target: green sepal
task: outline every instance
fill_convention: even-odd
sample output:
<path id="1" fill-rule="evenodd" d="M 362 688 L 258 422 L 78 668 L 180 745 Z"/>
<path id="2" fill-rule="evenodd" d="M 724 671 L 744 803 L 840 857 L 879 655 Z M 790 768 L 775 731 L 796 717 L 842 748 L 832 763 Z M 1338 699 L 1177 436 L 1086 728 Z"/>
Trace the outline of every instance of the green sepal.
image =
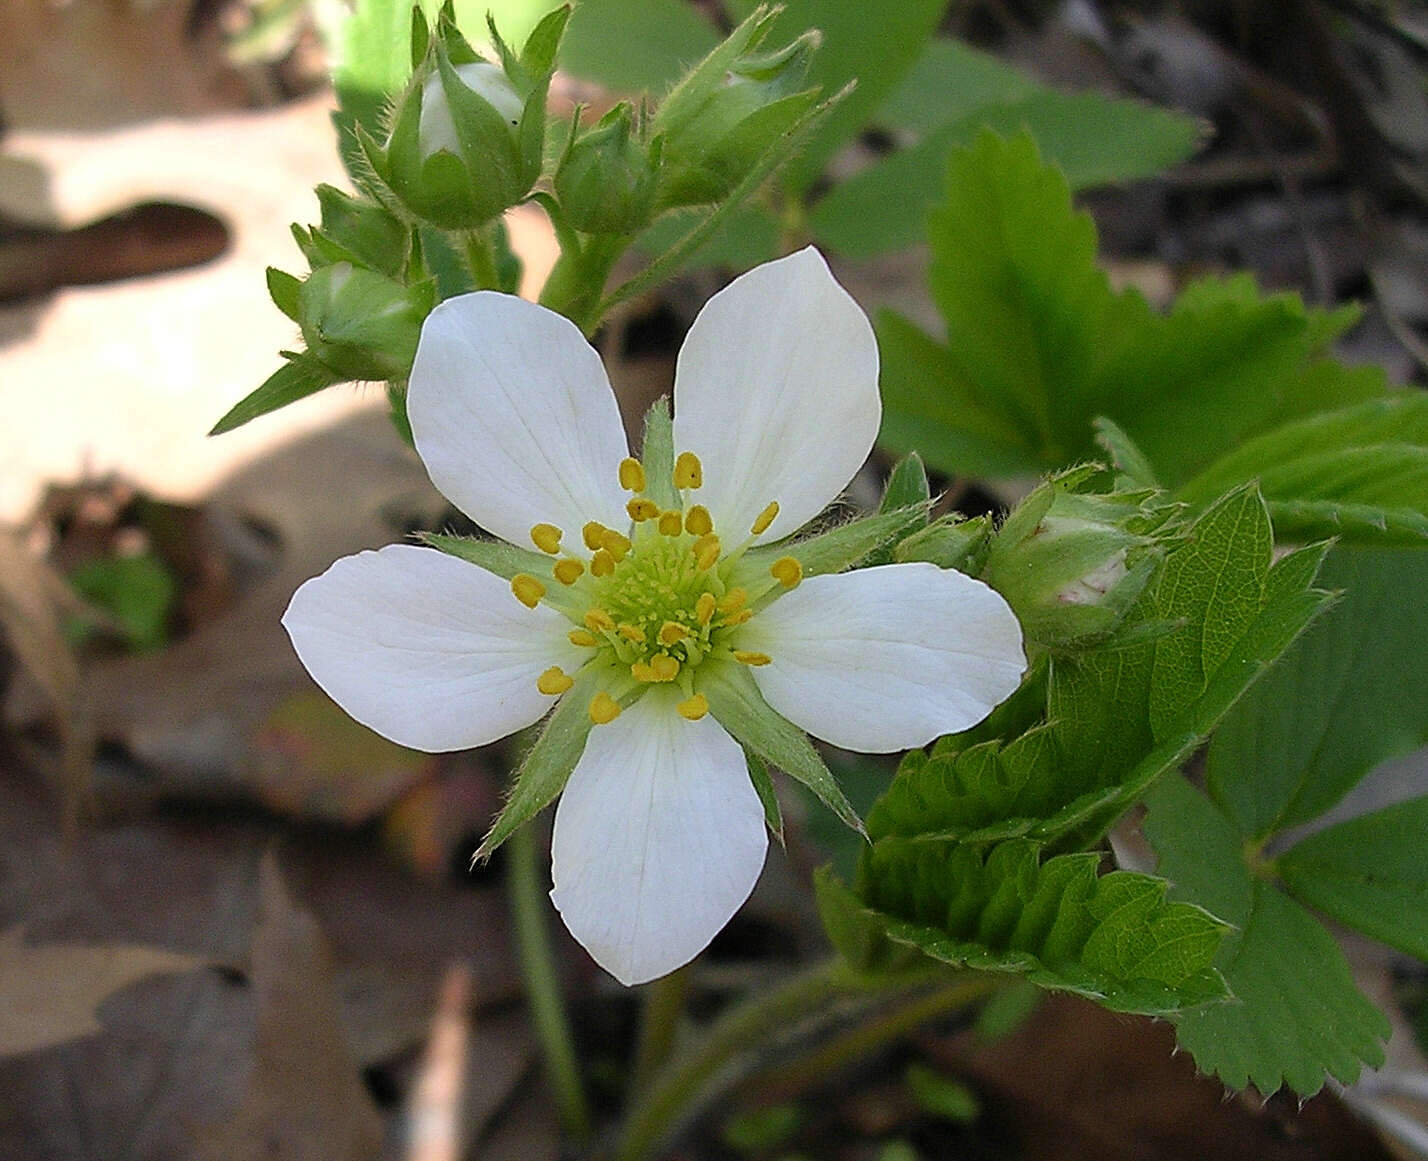
<path id="1" fill-rule="evenodd" d="M 980 516 L 969 519 L 951 514 L 939 518 L 900 541 L 893 550 L 893 561 L 900 563 L 923 561 L 976 576 L 981 573 L 994 529 L 990 516 Z"/>
<path id="2" fill-rule="evenodd" d="M 588 670 L 576 677 L 574 686 L 561 697 L 538 738 L 515 773 L 506 802 L 472 858 L 472 864 L 487 859 L 514 831 L 529 821 L 560 794 L 579 760 L 593 724 L 588 711 L 588 705 L 604 675 L 595 670 Z"/>
<path id="3" fill-rule="evenodd" d="M 301 312 L 299 303 L 302 281 L 296 277 L 269 265 L 266 270 L 266 280 L 268 292 L 273 302 L 284 315 L 294 322 L 301 323 Z"/>
<path id="4" fill-rule="evenodd" d="M 641 459 L 646 479 L 646 495 L 663 509 L 679 509 L 682 505 L 673 478 L 674 460 L 673 429 L 668 397 L 662 396 L 651 404 L 645 415 Z"/>
<path id="5" fill-rule="evenodd" d="M 886 514 L 915 505 L 926 504 L 930 499 L 930 486 L 925 466 L 917 452 L 913 451 L 899 459 L 889 474 L 878 510 L 880 514 Z"/>
<path id="6" fill-rule="evenodd" d="M 736 585 L 751 577 L 767 578 L 770 563 L 784 556 L 791 556 L 799 561 L 805 577 L 840 572 L 861 562 L 877 551 L 897 541 L 926 522 L 928 504 L 922 503 L 888 513 L 873 515 L 852 521 L 800 541 L 784 540 L 749 550 L 733 571 Z"/>
<path id="7" fill-rule="evenodd" d="M 804 732 L 786 720 L 766 703 L 747 668 L 735 662 L 724 662 L 711 659 L 699 668 L 699 689 L 707 696 L 714 718 L 745 748 L 806 786 L 844 823 L 861 834 L 867 834 L 863 823 Z"/>
<path id="8" fill-rule="evenodd" d="M 508 580 L 519 574 L 548 575 L 551 567 L 551 557 L 513 545 L 505 541 L 427 532 L 420 532 L 416 535 L 422 544 L 474 564 Z"/>
<path id="9" fill-rule="evenodd" d="M 281 352 L 288 361 L 252 392 L 241 400 L 218 421 L 208 434 L 219 435 L 235 429 L 255 418 L 273 411 L 330 386 L 345 381 L 343 377 L 309 356 L 290 352 Z"/>
<path id="10" fill-rule="evenodd" d="M 785 846 L 784 826 L 779 801 L 767 765 L 757 754 L 747 747 L 743 747 L 751 782 L 763 806 L 766 825 L 780 846 Z"/>
<path id="11" fill-rule="evenodd" d="M 1109 418 L 1101 416 L 1093 420 L 1096 442 L 1105 452 L 1117 475 L 1115 486 L 1118 490 L 1129 488 L 1144 488 L 1159 489 L 1154 470 L 1144 454 L 1127 433 Z"/>
<path id="12" fill-rule="evenodd" d="M 522 48 L 519 59 L 520 66 L 529 77 L 538 77 L 548 74 L 555 67 L 556 57 L 564 32 L 572 11 L 571 4 L 566 4 L 543 16 L 528 36 Z"/>
<path id="13" fill-rule="evenodd" d="M 321 213 L 320 225 L 310 232 L 310 245 L 324 263 L 348 261 L 400 280 L 408 261 L 409 231 L 405 223 L 385 207 L 376 202 L 349 195 L 329 185 L 319 184 L 315 190 Z"/>

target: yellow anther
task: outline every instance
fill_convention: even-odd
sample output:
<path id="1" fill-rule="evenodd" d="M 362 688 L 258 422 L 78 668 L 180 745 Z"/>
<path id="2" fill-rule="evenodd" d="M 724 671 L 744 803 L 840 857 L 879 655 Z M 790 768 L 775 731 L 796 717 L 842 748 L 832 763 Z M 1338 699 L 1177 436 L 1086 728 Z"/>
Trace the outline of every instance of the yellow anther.
<path id="1" fill-rule="evenodd" d="M 592 521 L 586 523 L 582 528 L 582 540 L 586 547 L 592 551 L 601 547 L 603 543 L 603 537 L 609 530 L 598 522 Z"/>
<path id="2" fill-rule="evenodd" d="M 677 488 L 684 489 L 696 489 L 702 486 L 702 466 L 700 461 L 694 453 L 687 451 L 679 453 L 674 466 L 674 482 Z"/>
<path id="3" fill-rule="evenodd" d="M 637 523 L 652 519 L 659 515 L 660 510 L 657 504 L 647 498 L 637 497 L 627 501 L 626 508 L 631 520 Z"/>
<path id="4" fill-rule="evenodd" d="M 697 568 L 702 571 L 706 571 L 711 568 L 719 558 L 721 547 L 718 537 L 712 534 L 701 537 L 694 543 L 693 548 Z"/>
<path id="5" fill-rule="evenodd" d="M 706 507 L 700 505 L 693 505 L 685 516 L 685 528 L 691 535 L 702 536 L 710 534 L 713 530 L 713 521 Z"/>
<path id="6" fill-rule="evenodd" d="M 602 609 L 592 608 L 585 613 L 583 620 L 588 629 L 595 632 L 607 632 L 614 631 L 616 626 L 612 617 Z"/>
<path id="7" fill-rule="evenodd" d="M 681 716 L 690 721 L 697 721 L 706 715 L 709 707 L 707 697 L 702 693 L 695 693 L 689 698 L 677 704 L 676 709 Z"/>
<path id="8" fill-rule="evenodd" d="M 616 719 L 621 714 L 621 707 L 605 690 L 596 693 L 589 704 L 588 710 L 591 721 L 596 725 L 607 724 Z"/>
<path id="9" fill-rule="evenodd" d="M 622 560 L 631 548 L 631 541 L 622 534 L 615 531 L 606 529 L 603 533 L 601 539 L 601 547 L 611 555 L 616 562 Z"/>
<path id="10" fill-rule="evenodd" d="M 736 587 L 730 589 L 717 603 L 718 611 L 725 613 L 731 613 L 743 606 L 747 599 L 747 594 L 744 589 Z"/>
<path id="11" fill-rule="evenodd" d="M 600 643 L 600 639 L 586 629 L 574 629 L 567 634 L 568 640 L 574 645 L 581 647 L 597 647 Z"/>
<path id="12" fill-rule="evenodd" d="M 776 518 L 779 512 L 779 505 L 777 501 L 771 501 L 755 520 L 751 528 L 751 534 L 759 535 L 766 531 Z"/>
<path id="13" fill-rule="evenodd" d="M 633 492 L 644 492 L 646 485 L 646 478 L 643 466 L 638 459 L 630 456 L 621 461 L 618 471 L 620 485 L 623 489 Z"/>
<path id="14" fill-rule="evenodd" d="M 529 608 L 535 608 L 546 593 L 546 588 L 539 580 L 532 576 L 523 573 L 515 575 L 511 580 L 511 588 L 513 593 L 520 602 Z"/>
<path id="15" fill-rule="evenodd" d="M 559 695 L 569 690 L 574 685 L 574 679 L 557 666 L 552 666 L 543 672 L 537 680 L 537 688 L 542 694 L 551 695 Z"/>
<path id="16" fill-rule="evenodd" d="M 725 617 L 724 624 L 727 628 L 743 624 L 752 619 L 754 613 L 752 609 L 744 608 Z"/>
<path id="17" fill-rule="evenodd" d="M 549 523 L 538 523 L 529 530 L 531 539 L 538 549 L 553 556 L 559 552 L 562 535 L 561 529 Z"/>
<path id="18" fill-rule="evenodd" d="M 712 593 L 706 591 L 700 595 L 695 604 L 695 613 L 700 625 L 707 625 L 712 618 L 716 608 L 716 601 Z"/>
<path id="19" fill-rule="evenodd" d="M 770 567 L 770 575 L 786 588 L 793 588 L 801 581 L 803 573 L 801 563 L 795 558 L 791 556 L 784 556 L 775 561 Z"/>
<path id="20" fill-rule="evenodd" d="M 573 558 L 566 558 L 559 561 L 554 565 L 553 572 L 557 581 L 566 586 L 574 584 L 585 571 L 585 566 L 580 560 Z"/>
<path id="21" fill-rule="evenodd" d="M 653 670 L 649 664 L 642 662 L 635 662 L 630 667 L 631 673 L 635 680 L 644 683 L 652 683 L 658 680 Z"/>
<path id="22" fill-rule="evenodd" d="M 613 573 L 616 561 L 608 550 L 601 548 L 594 553 L 590 566 L 591 574 L 597 577 L 606 577 Z"/>
<path id="23" fill-rule="evenodd" d="M 682 624 L 672 621 L 666 621 L 661 627 L 658 634 L 659 643 L 666 646 L 673 646 L 690 635 L 688 628 Z"/>
<path id="24" fill-rule="evenodd" d="M 649 665 L 655 676 L 655 680 L 662 682 L 673 681 L 678 674 L 680 667 L 679 660 L 667 654 L 661 653 L 656 655 L 650 660 Z"/>
<path id="25" fill-rule="evenodd" d="M 769 664 L 772 660 L 770 656 L 762 652 L 742 650 L 736 650 L 733 655 L 735 660 L 743 664 L 751 666 L 763 666 Z"/>
<path id="26" fill-rule="evenodd" d="M 627 640 L 638 643 L 643 643 L 646 639 L 646 634 L 643 629 L 636 625 L 628 623 L 620 623 L 617 627 L 617 631 L 619 635 Z"/>
<path id="27" fill-rule="evenodd" d="M 660 514 L 658 521 L 658 530 L 663 535 L 672 537 L 680 535 L 683 529 L 683 516 L 681 512 L 676 510 L 666 510 Z"/>

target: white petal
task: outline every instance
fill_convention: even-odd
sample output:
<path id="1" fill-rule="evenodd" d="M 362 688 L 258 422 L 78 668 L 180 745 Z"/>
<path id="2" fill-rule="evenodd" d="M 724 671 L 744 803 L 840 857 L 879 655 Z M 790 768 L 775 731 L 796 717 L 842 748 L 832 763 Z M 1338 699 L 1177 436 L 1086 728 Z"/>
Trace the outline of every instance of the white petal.
<path id="1" fill-rule="evenodd" d="M 553 834 L 553 900 L 572 934 L 601 966 L 626 985 L 642 983 L 681 967 L 701 951 L 747 899 L 761 871 L 767 845 L 763 809 L 751 783 L 742 749 L 710 715 L 692 723 L 677 715 L 673 690 L 651 690 L 612 723 L 595 727 L 558 804 Z"/>
<path id="2" fill-rule="evenodd" d="M 692 325 L 677 360 L 674 425 L 676 450 L 693 450 L 703 462 L 704 488 L 698 499 L 710 509 L 717 530 L 729 541 L 740 541 L 768 502 L 777 500 L 780 512 L 761 540 L 777 539 L 801 527 L 833 500 L 866 460 L 879 427 L 878 356 L 874 332 L 861 309 L 833 278 L 820 254 L 810 248 L 744 273 L 705 305 Z"/>
<path id="3" fill-rule="evenodd" d="M 436 487 L 478 524 L 512 543 L 529 547 L 529 531 L 535 523 L 553 523 L 566 533 L 566 545 L 578 548 L 580 526 L 592 519 L 616 528 L 629 524 L 618 479 L 618 463 L 629 453 L 618 409 L 599 358 L 572 322 L 546 309 L 512 296 L 486 291 L 451 298 L 438 305 L 424 324 L 409 383 L 407 408 L 416 446 Z"/>
<path id="4" fill-rule="evenodd" d="M 506 581 L 472 564 L 432 549 L 396 545 L 339 559 L 325 573 L 302 584 L 294 594 L 282 621 L 302 662 L 319 685 L 356 720 L 401 745 L 434 753 L 484 745 L 537 721 L 555 700 L 537 691 L 536 678 L 549 666 L 559 664 L 571 670 L 580 664 L 579 652 L 563 636 L 570 622 L 543 605 L 531 610 L 515 599 Z"/>
<path id="5" fill-rule="evenodd" d="M 739 646 L 768 653 L 772 663 L 752 670 L 764 698 L 780 714 L 817 737 L 848 750 L 888 752 L 922 746 L 944 734 L 970 728 L 1015 690 L 1026 667 L 1020 625 L 1002 597 L 980 581 L 927 563 L 907 563 L 808 578 L 755 617 L 740 637 Z"/>

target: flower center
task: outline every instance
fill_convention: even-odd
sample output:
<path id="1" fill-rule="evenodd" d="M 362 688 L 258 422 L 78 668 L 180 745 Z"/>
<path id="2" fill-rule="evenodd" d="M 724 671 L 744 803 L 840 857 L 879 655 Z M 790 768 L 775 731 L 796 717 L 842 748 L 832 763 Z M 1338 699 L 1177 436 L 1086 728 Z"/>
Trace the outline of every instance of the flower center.
<path id="1" fill-rule="evenodd" d="M 712 656 L 757 666 L 772 660 L 764 653 L 737 649 L 737 629 L 779 592 L 798 585 L 803 570 L 793 556 L 779 558 L 769 569 L 769 579 L 754 592 L 730 584 L 733 568 L 755 537 L 767 529 L 778 513 L 778 502 L 771 502 L 754 522 L 742 544 L 726 553 L 707 508 L 691 499 L 702 484 L 702 465 L 693 452 L 679 454 L 672 473 L 680 507 L 664 509 L 648 495 L 645 467 L 635 458 L 626 458 L 619 467 L 620 485 L 630 493 L 628 534 L 591 521 L 581 528 L 581 542 L 589 554 L 562 548 L 563 530 L 541 523 L 531 529 L 532 543 L 554 559 L 550 572 L 553 588 L 528 573 L 512 578 L 513 595 L 531 608 L 544 599 L 577 623 L 568 636 L 573 644 L 593 651 L 582 669 L 597 667 L 607 671 L 606 686 L 590 701 L 589 714 L 596 725 L 612 721 L 647 685 L 675 683 L 686 696 L 677 704 L 680 715 L 695 721 L 709 712 L 707 698 L 696 689 L 696 670 Z M 564 694 L 575 680 L 557 666 L 543 672 L 537 684 L 543 694 Z"/>

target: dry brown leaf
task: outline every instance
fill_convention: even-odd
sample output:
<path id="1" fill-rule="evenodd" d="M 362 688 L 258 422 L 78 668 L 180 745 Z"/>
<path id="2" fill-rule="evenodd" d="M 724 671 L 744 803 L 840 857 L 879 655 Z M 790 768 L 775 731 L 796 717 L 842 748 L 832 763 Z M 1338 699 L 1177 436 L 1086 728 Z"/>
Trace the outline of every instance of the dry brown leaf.
<path id="1" fill-rule="evenodd" d="M 384 1131 L 382 1119 L 361 1082 L 338 1017 L 330 950 L 314 916 L 294 901 L 283 882 L 275 857 L 269 851 L 262 860 L 259 883 L 261 918 L 253 941 L 251 975 L 256 990 L 258 1022 L 256 1056 L 243 1099 L 229 1122 L 211 1129 L 202 1143 L 205 1154 L 221 1161 L 366 1161 L 381 1152 Z"/>
<path id="2" fill-rule="evenodd" d="M 25 947 L 22 928 L 16 927 L 0 935 L 0 1056 L 20 1055 L 103 1031 L 96 1010 L 115 992 L 150 975 L 191 971 L 206 964 L 202 958 L 139 945 L 115 944 L 92 946 L 65 943 Z"/>
<path id="3" fill-rule="evenodd" d="M 86 790 L 92 741 L 78 703 L 79 679 L 77 664 L 64 635 L 62 619 L 66 612 L 77 612 L 82 604 L 53 570 L 23 547 L 12 534 L 0 528 L 0 642 L 7 643 L 22 668 L 49 702 L 60 743 L 61 779 L 69 818 Z"/>

